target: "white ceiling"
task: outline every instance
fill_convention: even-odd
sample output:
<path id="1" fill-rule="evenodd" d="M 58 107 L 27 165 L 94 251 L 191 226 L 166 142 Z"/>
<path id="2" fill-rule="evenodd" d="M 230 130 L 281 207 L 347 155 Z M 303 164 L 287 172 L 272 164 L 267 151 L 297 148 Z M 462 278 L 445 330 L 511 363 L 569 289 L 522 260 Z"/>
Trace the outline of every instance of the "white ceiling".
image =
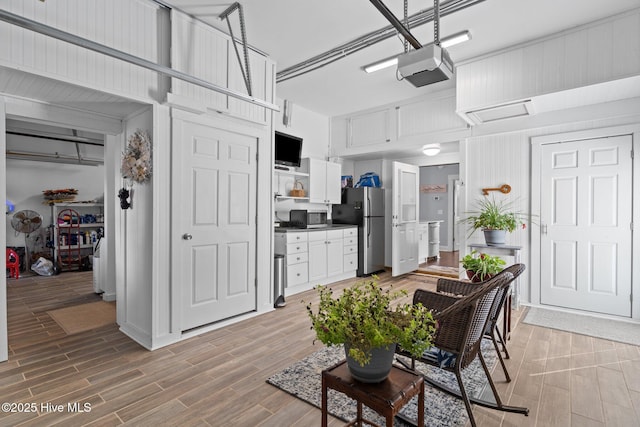
<path id="1" fill-rule="evenodd" d="M 246 33 L 249 44 L 271 56 L 277 63 L 278 70 L 282 70 L 370 32 L 388 26 L 388 22 L 368 0 L 325 0 L 321 1 L 281 0 L 241 0 L 246 23 Z M 640 2 L 636 0 L 487 0 L 456 13 L 440 18 L 440 37 L 468 29 L 472 34 L 472 41 L 447 49 L 455 63 L 463 61 L 514 45 L 532 40 L 604 18 L 638 7 Z M 340 115 L 421 95 L 454 86 L 452 81 L 416 88 L 404 81 L 397 81 L 395 67 L 370 74 L 363 73 L 361 67 L 376 60 L 401 53 L 403 49 L 402 40 L 391 38 L 346 57 L 320 69 L 278 84 L 276 94 L 278 98 L 287 99 L 310 110 L 330 116 Z M 228 33 L 226 21 L 220 21 L 218 15 L 234 2 L 217 0 L 161 0 Z M 428 24 L 411 31 L 423 45 L 433 41 L 433 26 Z M 409 0 L 409 14 L 434 7 L 432 2 Z M 403 15 L 403 0 L 385 0 L 385 4 L 401 19 Z M 235 35 L 239 36 L 238 14 L 234 12 L 230 17 Z M 442 1 L 441 7 L 448 2 Z"/>

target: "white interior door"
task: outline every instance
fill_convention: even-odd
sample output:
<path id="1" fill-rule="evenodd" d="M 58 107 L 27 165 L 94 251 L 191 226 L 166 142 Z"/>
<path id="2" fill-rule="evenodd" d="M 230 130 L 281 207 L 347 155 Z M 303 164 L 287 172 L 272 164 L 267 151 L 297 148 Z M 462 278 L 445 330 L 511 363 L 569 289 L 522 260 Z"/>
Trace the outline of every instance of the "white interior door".
<path id="1" fill-rule="evenodd" d="M 393 162 L 392 244 L 392 276 L 396 276 L 417 270 L 419 263 L 419 238 L 418 231 L 419 213 L 418 209 L 419 191 L 419 167 L 397 162 Z"/>
<path id="2" fill-rule="evenodd" d="M 629 317 L 631 316 L 631 251 L 632 235 L 631 231 L 632 211 L 632 139 L 630 135 L 543 145 L 542 150 L 541 171 L 541 303 L 551 305 Z"/>
<path id="3" fill-rule="evenodd" d="M 181 299 L 181 329 L 185 330 L 251 311 L 256 309 L 255 267 L 256 259 L 256 216 L 257 138 L 198 123 L 174 119 L 173 153 L 176 164 L 174 174 L 179 184 L 174 203 L 175 244 L 179 246 L 174 266 L 178 271 Z"/>

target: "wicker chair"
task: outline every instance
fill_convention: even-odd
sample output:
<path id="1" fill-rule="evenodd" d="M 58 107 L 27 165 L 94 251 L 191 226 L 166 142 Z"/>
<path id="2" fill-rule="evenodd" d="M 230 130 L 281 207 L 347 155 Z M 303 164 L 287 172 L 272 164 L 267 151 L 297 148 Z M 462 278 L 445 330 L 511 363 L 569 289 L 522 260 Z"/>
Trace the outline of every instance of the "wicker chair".
<path id="1" fill-rule="evenodd" d="M 524 264 L 514 264 L 504 269 L 499 275 L 510 273 L 513 277 L 499 288 L 496 294 L 493 306 L 491 308 L 484 337 L 492 340 L 507 382 L 511 381 L 510 376 L 505 364 L 504 358 L 509 360 L 510 356 L 506 347 L 505 339 L 499 331 L 498 322 L 501 311 L 510 293 L 510 287 L 517 277 L 520 276 L 526 267 Z M 437 284 L 437 291 L 459 295 L 467 295 L 471 293 L 476 289 L 477 283 L 472 284 L 467 282 L 462 282 L 455 280 L 440 279 Z M 506 354 L 503 358 L 497 343 L 501 343 L 502 351 Z"/>
<path id="2" fill-rule="evenodd" d="M 479 284 L 441 279 L 435 292 L 419 289 L 414 293 L 413 303 L 421 303 L 432 311 L 438 327 L 434 340 L 434 349 L 426 352 L 419 360 L 424 363 L 455 373 L 460 391 L 454 390 L 426 376 L 425 381 L 437 388 L 463 400 L 472 426 L 476 425 L 471 406 L 471 402 L 485 407 L 528 415 L 528 408 L 507 406 L 503 404 L 493 382 L 480 348 L 482 339 L 489 324 L 489 317 L 500 289 L 505 288 L 513 279 L 511 272 L 505 272 Z M 469 397 L 463 383 L 461 373 L 478 357 L 495 398 L 495 403 Z M 411 360 L 410 366 L 400 358 L 398 361 L 411 369 L 415 369 L 415 359 Z M 411 357 L 400 348 L 397 352 L 404 356 Z M 458 289 L 454 289 L 453 283 L 446 284 L 445 282 L 456 282 Z M 444 287 L 455 292 L 444 292 Z"/>

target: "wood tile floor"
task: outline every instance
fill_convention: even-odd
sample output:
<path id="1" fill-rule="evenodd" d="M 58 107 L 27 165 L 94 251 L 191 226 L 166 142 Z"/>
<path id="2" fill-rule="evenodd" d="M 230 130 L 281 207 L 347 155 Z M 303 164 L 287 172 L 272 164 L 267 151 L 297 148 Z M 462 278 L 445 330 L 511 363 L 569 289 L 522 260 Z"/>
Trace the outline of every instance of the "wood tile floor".
<path id="1" fill-rule="evenodd" d="M 0 426 L 117 426 L 318 426 L 320 421 L 319 410 L 265 383 L 266 378 L 316 350 L 303 303 L 317 300 L 312 291 L 287 298 L 287 307 L 151 352 L 145 350 L 118 331 L 116 324 L 68 337 L 47 314 L 47 310 L 99 299 L 92 293 L 90 273 L 64 273 L 58 276 L 7 279 L 10 361 L 0 364 L 0 401 L 16 403 L 22 412 L 0 412 Z M 633 346 L 518 323 L 523 311 L 514 311 L 516 326 L 508 346 L 513 357 L 507 362 L 514 381 L 506 384 L 499 368 L 493 374 L 504 400 L 516 405 L 528 405 L 532 414 L 528 417 L 474 407 L 479 426 L 640 426 L 640 348 Z M 384 272 L 380 279 L 412 292 L 416 287 L 432 287 L 435 279 L 422 275 L 408 275 L 396 281 Z M 91 412 L 69 412 L 68 403 L 86 409 Z M 332 286 L 338 290 L 351 282 L 345 281 Z M 330 426 L 344 425 L 338 419 L 331 419 Z"/>

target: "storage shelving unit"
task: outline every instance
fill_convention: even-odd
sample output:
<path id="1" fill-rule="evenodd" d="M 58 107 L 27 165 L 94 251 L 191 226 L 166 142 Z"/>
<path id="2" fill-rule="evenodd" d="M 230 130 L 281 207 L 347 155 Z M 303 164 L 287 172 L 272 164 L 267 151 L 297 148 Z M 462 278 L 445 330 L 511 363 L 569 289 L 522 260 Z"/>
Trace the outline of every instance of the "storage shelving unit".
<path id="1" fill-rule="evenodd" d="M 60 269 L 65 271 L 82 269 L 84 259 L 93 255 L 98 238 L 98 231 L 104 227 L 103 203 L 57 203 L 52 205 L 53 246 L 54 258 L 57 262 Z"/>
<path id="2" fill-rule="evenodd" d="M 273 196 L 277 200 L 283 200 L 287 199 L 308 201 L 310 197 L 300 197 L 288 196 L 289 192 L 295 184 L 296 180 L 309 177 L 308 173 L 293 171 L 274 169 L 275 179 L 275 184 L 276 191 Z M 308 180 L 303 180 L 303 185 L 306 184 Z M 307 185 L 305 185 L 305 191 L 308 191 Z"/>

